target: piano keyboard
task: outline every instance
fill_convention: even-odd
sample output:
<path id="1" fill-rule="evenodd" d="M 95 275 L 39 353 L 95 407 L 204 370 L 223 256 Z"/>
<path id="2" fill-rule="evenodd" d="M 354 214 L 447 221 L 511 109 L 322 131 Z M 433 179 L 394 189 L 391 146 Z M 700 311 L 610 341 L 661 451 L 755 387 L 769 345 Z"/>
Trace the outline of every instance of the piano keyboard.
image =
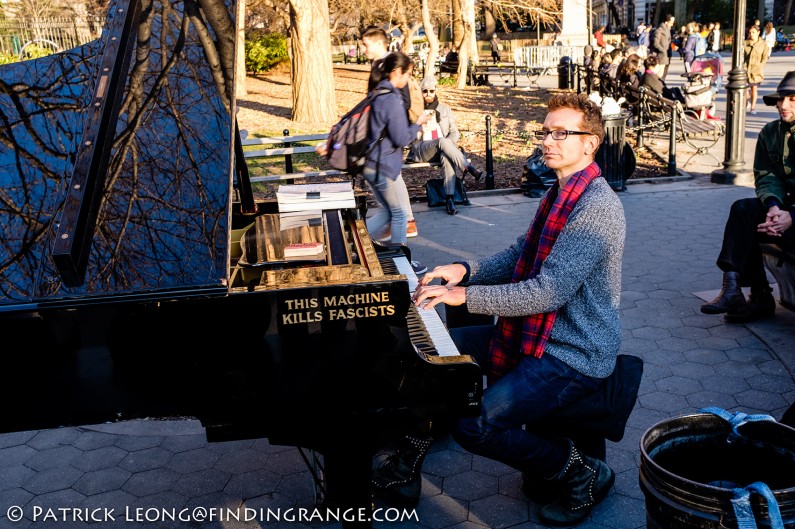
<path id="1" fill-rule="evenodd" d="M 412 303 L 409 308 L 407 319 L 409 326 L 409 333 L 412 343 L 418 351 L 430 356 L 458 356 L 459 353 L 447 329 L 436 310 L 429 310 L 419 309 Z M 392 259 L 399 273 L 407 276 L 410 293 L 413 295 L 418 285 L 418 279 L 412 268 L 408 259 L 404 256 L 392 257 Z"/>

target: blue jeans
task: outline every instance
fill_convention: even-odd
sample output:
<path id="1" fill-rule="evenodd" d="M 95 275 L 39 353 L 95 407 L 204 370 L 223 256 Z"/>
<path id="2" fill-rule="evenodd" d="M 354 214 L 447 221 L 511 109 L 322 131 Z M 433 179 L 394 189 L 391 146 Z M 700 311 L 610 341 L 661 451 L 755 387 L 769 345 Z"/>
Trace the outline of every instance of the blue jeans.
<path id="1" fill-rule="evenodd" d="M 382 237 L 385 233 L 387 225 L 391 225 L 391 244 L 405 244 L 407 239 L 407 222 L 411 215 L 410 199 L 402 175 L 398 175 L 397 179 L 393 180 L 382 175 L 378 175 L 375 169 L 366 167 L 363 172 L 363 176 L 368 183 L 373 193 L 375 199 L 381 207 L 375 210 L 375 213 L 366 220 L 366 226 L 371 236 L 375 239 Z"/>
<path id="2" fill-rule="evenodd" d="M 453 431 L 453 437 L 461 446 L 469 451 L 507 464 L 519 470 L 542 475 L 547 478 L 555 477 L 566 464 L 569 450 L 567 440 L 546 438 L 523 429 L 522 425 L 531 424 L 558 409 L 566 406 L 597 390 L 603 381 L 582 374 L 550 355 L 545 353 L 541 358 L 526 355 L 515 368 L 495 383 L 490 384 L 484 392 L 480 417 L 461 419 Z M 495 326 L 474 326 L 451 329 L 451 335 L 461 354 L 471 354 L 485 371 L 488 367 L 489 342 Z"/>

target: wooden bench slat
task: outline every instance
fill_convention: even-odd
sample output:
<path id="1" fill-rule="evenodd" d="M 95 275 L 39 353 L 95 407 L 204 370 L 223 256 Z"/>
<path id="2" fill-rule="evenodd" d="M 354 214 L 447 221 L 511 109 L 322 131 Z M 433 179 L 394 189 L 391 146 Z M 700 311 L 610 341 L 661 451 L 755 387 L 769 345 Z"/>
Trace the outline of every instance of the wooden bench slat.
<path id="1" fill-rule="evenodd" d="M 244 152 L 244 158 L 251 158 L 272 157 L 296 154 L 313 153 L 315 152 L 315 147 L 311 146 L 303 146 L 299 147 L 278 148 Z"/>
<path id="2" fill-rule="evenodd" d="M 276 144 L 293 143 L 312 141 L 318 141 L 327 139 L 328 135 L 327 133 L 318 133 L 318 134 L 294 136 L 284 136 L 262 137 L 247 138 L 241 141 L 243 146 Z"/>

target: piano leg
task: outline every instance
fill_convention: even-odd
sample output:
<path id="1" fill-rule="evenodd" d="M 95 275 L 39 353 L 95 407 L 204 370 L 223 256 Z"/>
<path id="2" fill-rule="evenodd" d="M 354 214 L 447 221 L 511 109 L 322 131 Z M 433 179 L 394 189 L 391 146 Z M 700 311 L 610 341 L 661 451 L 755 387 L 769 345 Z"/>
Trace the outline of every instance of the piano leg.
<path id="1" fill-rule="evenodd" d="M 327 498 L 327 506 L 333 508 L 339 508 L 339 516 L 343 518 L 342 527 L 346 529 L 372 529 L 372 497 L 370 485 L 372 462 L 372 448 L 367 442 L 355 443 L 354 438 L 365 439 L 360 436 L 351 436 L 346 439 L 345 444 L 327 448 L 324 452 L 324 463 Z"/>

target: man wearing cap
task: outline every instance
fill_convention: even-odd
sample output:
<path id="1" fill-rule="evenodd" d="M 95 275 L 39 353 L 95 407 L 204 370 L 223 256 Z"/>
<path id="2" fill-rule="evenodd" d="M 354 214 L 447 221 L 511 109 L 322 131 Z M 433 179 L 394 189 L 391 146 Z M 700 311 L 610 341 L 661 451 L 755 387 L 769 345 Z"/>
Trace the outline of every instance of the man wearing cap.
<path id="1" fill-rule="evenodd" d="M 722 289 L 716 298 L 701 306 L 701 312 L 709 314 L 724 314 L 727 322 L 742 323 L 773 315 L 776 304 L 766 275 L 759 243 L 772 243 L 792 247 L 795 240 L 795 232 L 792 228 L 792 213 L 795 203 L 795 71 L 790 71 L 784 77 L 775 93 L 763 96 L 764 103 L 769 106 L 776 106 L 779 113 L 779 119 L 764 126 L 758 137 L 753 165 L 756 198 L 738 200 L 732 205 L 725 229 L 722 247 L 717 262 L 718 267 L 724 272 Z M 749 300 L 744 297 L 741 286 L 751 286 Z"/>
<path id="2" fill-rule="evenodd" d="M 424 125 L 419 137 L 410 147 L 407 162 L 441 162 L 446 198 L 446 209 L 448 214 L 453 215 L 457 214 L 453 198 L 455 190 L 455 180 L 457 172 L 461 172 L 462 178 L 468 171 L 478 182 L 482 177 L 482 171 L 478 171 L 468 161 L 457 145 L 460 136 L 450 107 L 438 100 L 437 91 L 437 80 L 433 77 L 425 77 L 420 85 L 424 102 L 425 112 L 431 115 L 431 119 Z"/>

